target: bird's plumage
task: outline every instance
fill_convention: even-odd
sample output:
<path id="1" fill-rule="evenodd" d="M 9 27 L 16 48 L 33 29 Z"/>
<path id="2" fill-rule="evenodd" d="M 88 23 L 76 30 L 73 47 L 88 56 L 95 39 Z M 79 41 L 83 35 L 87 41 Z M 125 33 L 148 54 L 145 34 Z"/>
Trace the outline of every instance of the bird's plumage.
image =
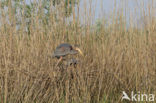
<path id="1" fill-rule="evenodd" d="M 69 54 L 77 54 L 78 52 L 78 51 L 73 49 L 72 45 L 71 45 L 67 43 L 62 43 L 64 44 L 61 44 L 57 47 L 56 48 L 53 54 L 53 58 L 54 57 L 60 58 L 61 56 L 65 56 Z"/>

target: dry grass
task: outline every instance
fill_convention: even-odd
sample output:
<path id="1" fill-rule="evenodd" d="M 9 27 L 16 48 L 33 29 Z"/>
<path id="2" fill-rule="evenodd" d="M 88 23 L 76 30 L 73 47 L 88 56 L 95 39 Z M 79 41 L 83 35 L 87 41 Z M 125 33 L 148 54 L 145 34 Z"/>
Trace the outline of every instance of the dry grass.
<path id="1" fill-rule="evenodd" d="M 121 102 L 122 90 L 126 91 L 129 93 L 132 91 L 156 94 L 156 26 L 156 22 L 153 21 L 149 26 L 143 29 L 138 29 L 131 27 L 127 30 L 122 19 L 117 22 L 117 18 L 113 18 L 114 22 L 106 27 L 104 25 L 98 32 L 94 31 L 90 25 L 86 25 L 85 27 L 81 27 L 76 18 L 70 25 L 69 25 L 63 21 L 61 14 L 61 9 L 59 8 L 60 12 L 59 17 L 57 22 L 56 22 L 52 12 L 48 25 L 44 25 L 44 23 L 38 21 L 38 19 L 42 14 L 42 12 L 31 18 L 32 22 L 30 28 L 30 35 L 25 30 L 25 25 L 24 18 L 20 29 L 18 31 L 15 26 L 16 22 L 10 8 L 9 19 L 12 23 L 11 25 L 7 24 L 6 14 L 4 13 L 1 19 L 0 36 L 0 103 L 39 103 L 113 103 Z M 84 53 L 85 57 L 75 56 L 82 61 L 76 68 L 70 67 L 68 69 L 60 71 L 59 69 L 55 67 L 56 59 L 49 58 L 56 46 L 64 41 L 73 44 L 79 44 Z M 119 15 L 120 18 L 123 15 Z"/>

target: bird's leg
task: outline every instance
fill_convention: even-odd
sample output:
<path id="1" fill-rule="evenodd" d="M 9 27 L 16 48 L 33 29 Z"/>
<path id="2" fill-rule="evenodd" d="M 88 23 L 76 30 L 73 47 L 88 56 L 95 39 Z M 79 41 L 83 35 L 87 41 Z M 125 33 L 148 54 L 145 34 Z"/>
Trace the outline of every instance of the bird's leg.
<path id="1" fill-rule="evenodd" d="M 56 65 L 57 67 L 58 65 L 62 60 L 64 58 L 61 56 L 58 61 Z"/>

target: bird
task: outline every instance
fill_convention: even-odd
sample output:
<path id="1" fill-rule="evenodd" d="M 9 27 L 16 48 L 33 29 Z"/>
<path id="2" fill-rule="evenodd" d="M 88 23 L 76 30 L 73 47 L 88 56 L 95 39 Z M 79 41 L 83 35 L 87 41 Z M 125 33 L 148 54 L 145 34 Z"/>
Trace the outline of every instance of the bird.
<path id="1" fill-rule="evenodd" d="M 59 59 L 56 65 L 56 66 L 62 61 L 63 57 L 67 56 L 68 55 L 74 55 L 80 53 L 83 57 L 83 54 L 81 50 L 79 50 L 81 49 L 76 46 L 72 46 L 71 44 L 67 43 L 63 43 L 58 46 L 56 48 L 52 56 L 53 58 L 57 57 L 55 58 Z"/>

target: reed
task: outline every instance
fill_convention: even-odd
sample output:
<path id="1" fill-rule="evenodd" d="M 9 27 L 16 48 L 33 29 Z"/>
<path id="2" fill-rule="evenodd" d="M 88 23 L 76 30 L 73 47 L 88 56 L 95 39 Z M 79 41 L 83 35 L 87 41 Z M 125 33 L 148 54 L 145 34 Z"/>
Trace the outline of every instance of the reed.
<path id="1" fill-rule="evenodd" d="M 127 8 L 126 12 L 130 13 L 128 22 L 124 12 L 126 11 L 120 9 L 116 5 L 109 18 L 104 16 L 96 26 L 90 18 L 95 16 L 95 14 L 91 12 L 84 12 L 83 16 L 79 15 L 78 18 L 74 9 L 71 16 L 67 18 L 64 14 L 64 5 L 63 3 L 56 6 L 55 9 L 52 9 L 48 16 L 48 23 L 46 20 L 44 14 L 44 10 L 42 6 L 42 2 L 37 3 L 34 7 L 36 10 L 40 10 L 40 12 L 36 13 L 32 10 L 29 19 L 32 22 L 28 22 L 24 13 L 28 8 L 25 4 L 21 9 L 23 14 L 17 14 L 21 21 L 20 27 L 17 27 L 18 19 L 10 0 L 9 5 L 7 9 L 1 9 L 0 17 L 0 83 L 0 103 L 20 103 L 18 102 L 27 103 L 114 103 L 121 102 L 122 91 L 127 91 L 128 93 L 132 91 L 138 91 L 146 93 L 152 93 L 156 95 L 156 45 L 156 24 L 154 3 L 149 3 L 148 8 L 141 7 L 141 14 L 139 15 L 142 19 L 142 27 L 138 25 L 136 27 L 134 16 L 136 12 L 132 13 Z M 76 56 L 74 57 L 79 59 L 81 63 L 76 68 L 70 67 L 66 70 L 62 71 L 55 67 L 57 60 L 48 57 L 50 56 L 58 44 L 65 42 L 73 44 L 79 44 L 85 56 L 84 57 Z M 79 11 L 79 5 L 74 7 Z M 90 7 L 91 10 L 97 7 Z M 29 24 L 28 28 L 25 27 Z"/>

